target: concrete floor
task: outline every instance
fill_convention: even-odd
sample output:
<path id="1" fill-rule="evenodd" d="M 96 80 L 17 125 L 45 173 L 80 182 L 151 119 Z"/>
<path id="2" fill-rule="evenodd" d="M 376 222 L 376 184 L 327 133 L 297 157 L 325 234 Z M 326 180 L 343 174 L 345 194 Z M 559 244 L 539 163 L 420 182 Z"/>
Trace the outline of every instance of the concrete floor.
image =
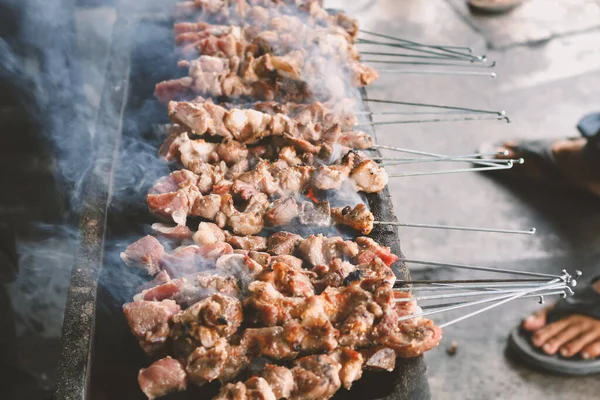
<path id="1" fill-rule="evenodd" d="M 404 125 L 380 127 L 378 134 L 380 144 L 448 154 L 469 154 L 482 143 L 517 137 L 537 138 L 576 135 L 575 124 L 584 113 L 600 109 L 600 18 L 600 1 L 533 1 L 507 15 L 494 17 L 472 16 L 462 0 L 382 0 L 357 2 L 354 6 L 345 6 L 349 13 L 359 18 L 364 28 L 426 43 L 470 46 L 497 62 L 498 78 L 412 75 L 385 75 L 368 89 L 369 97 L 503 110 L 513 119 L 511 124 L 493 121 Z M 588 275 L 599 270 L 598 259 L 600 240 L 600 202 L 584 194 L 569 193 L 496 179 L 484 174 L 467 173 L 463 174 L 397 178 L 390 184 L 399 221 L 521 229 L 536 227 L 538 232 L 535 237 L 401 228 L 403 252 L 410 258 L 438 261 L 470 263 L 547 272 L 581 269 Z M 504 356 L 507 333 L 528 313 L 539 307 L 533 298 L 506 306 L 446 328 L 441 346 L 426 355 L 434 399 L 530 399 L 599 398 L 600 384 L 598 377 L 578 378 L 559 378 L 535 372 Z M 414 266 L 413 277 L 456 279 L 494 277 L 489 274 L 459 272 L 455 270 L 429 270 Z M 424 164 L 407 170 L 423 171 L 449 167 L 441 165 Z M 458 354 L 451 358 L 445 351 L 452 341 L 458 342 Z M 437 317 L 439 323 L 461 314 Z M 373 106 L 375 111 L 385 108 Z"/>

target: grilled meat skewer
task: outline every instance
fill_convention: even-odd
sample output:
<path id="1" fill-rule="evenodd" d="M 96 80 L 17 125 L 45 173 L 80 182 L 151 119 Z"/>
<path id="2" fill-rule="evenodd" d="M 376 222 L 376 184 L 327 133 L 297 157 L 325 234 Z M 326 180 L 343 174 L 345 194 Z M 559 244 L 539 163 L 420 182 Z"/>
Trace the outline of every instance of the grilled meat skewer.
<path id="1" fill-rule="evenodd" d="M 295 2 L 281 1 L 274 2 L 269 0 L 241 0 L 231 1 L 209 0 L 197 0 L 177 3 L 175 13 L 178 18 L 183 18 L 201 14 L 198 19 L 210 19 L 229 22 L 233 19 L 239 23 L 248 22 L 258 25 L 265 26 L 277 24 L 291 28 L 299 23 L 321 26 L 337 26 L 343 29 L 352 39 L 358 35 L 358 22 L 342 13 L 331 16 L 317 0 L 299 1 Z M 305 13 L 306 18 L 300 18 L 294 14 Z"/>
<path id="2" fill-rule="evenodd" d="M 177 98 L 193 97 L 198 95 L 216 97 L 225 96 L 230 98 L 251 97 L 261 100 L 273 100 L 307 102 L 316 99 L 337 99 L 346 94 L 347 80 L 357 88 L 371 83 L 379 77 L 374 69 L 355 61 L 347 64 L 349 75 L 348 79 L 340 65 L 332 66 L 330 61 L 324 56 L 308 56 L 302 50 L 295 50 L 283 56 L 273 56 L 268 54 L 255 58 L 250 55 L 242 60 L 237 56 L 225 58 L 203 55 L 193 61 L 180 61 L 179 65 L 188 69 L 188 76 L 158 83 L 155 88 L 155 96 L 164 103 Z M 320 78 L 325 75 L 330 75 L 325 82 Z"/>
<path id="3" fill-rule="evenodd" d="M 200 217 L 215 222 L 220 228 L 229 227 L 236 235 L 252 235 L 260 233 L 265 226 L 277 227 L 287 225 L 297 218 L 302 225 L 328 226 L 332 223 L 345 225 L 364 234 L 370 233 L 373 228 L 374 218 L 362 202 L 354 207 L 331 208 L 328 202 L 324 201 L 317 204 L 309 201 L 297 202 L 294 197 L 284 197 L 270 203 L 267 195 L 259 192 L 250 185 L 244 187 L 242 180 L 238 193 L 247 199 L 247 205 L 240 211 L 235 207 L 232 195 L 228 193 L 220 194 L 212 193 L 205 196 L 200 193 L 194 181 L 195 175 L 186 170 L 188 176 L 186 180 L 165 192 L 151 191 L 147 198 L 150 211 L 155 214 L 166 218 L 170 218 L 179 225 L 184 225 L 188 215 Z M 157 185 L 164 186 L 168 185 L 161 182 Z"/>
<path id="4" fill-rule="evenodd" d="M 236 56 L 242 59 L 249 53 L 256 58 L 268 53 L 281 56 L 298 49 L 338 58 L 343 62 L 358 61 L 360 57 L 357 49 L 344 32 L 332 27 L 324 28 L 314 28 L 300 25 L 294 30 L 279 30 L 277 26 L 269 30 L 264 30 L 254 26 L 216 25 L 204 23 L 176 23 L 175 28 L 175 45 L 182 46 L 179 53 L 187 59 L 192 59 L 201 55 L 216 56 L 226 58 Z"/>
<path id="5" fill-rule="evenodd" d="M 343 113 L 322 113 L 323 108 L 321 104 L 317 104 L 310 108 L 306 107 L 296 107 L 300 110 L 291 117 L 283 112 L 274 112 L 270 102 L 258 104 L 265 112 L 250 108 L 227 108 L 208 102 L 201 103 L 189 102 L 178 102 L 170 101 L 168 107 L 171 121 L 196 135 L 207 135 L 233 139 L 244 144 L 255 144 L 268 137 L 280 136 L 291 143 L 300 145 L 299 142 L 308 142 L 305 147 L 315 147 L 321 143 L 339 144 L 360 149 L 366 149 L 373 145 L 372 137 L 368 134 L 360 131 L 350 130 L 343 131 L 342 127 L 347 128 L 352 118 Z"/>
<path id="6" fill-rule="evenodd" d="M 360 238 L 355 242 L 317 236 L 304 239 L 282 232 L 269 238 L 267 258 L 255 253 L 228 254 L 215 250 L 224 246 L 218 243 L 201 246 L 187 246 L 167 255 L 157 240 L 148 236 L 130 246 L 122 256 L 131 265 L 138 265 L 147 270 L 146 263 L 151 260 L 167 268 L 196 266 L 187 274 L 197 275 L 196 297 L 192 295 L 184 277 L 172 281 L 164 268 L 124 309 L 133 332 L 148 353 L 157 354 L 170 347 L 176 359 L 166 358 L 141 371 L 139 381 L 143 391 L 150 397 L 185 388 L 187 381 L 200 385 L 217 379 L 224 383 L 232 380 L 249 365 L 253 357 L 265 355 L 273 359 L 295 358 L 300 353 L 304 354 L 326 350 L 340 366 L 339 383 L 334 384 L 329 393 L 333 394 L 342 385 L 347 388 L 358 378 L 363 367 L 370 365 L 392 369 L 394 356 L 412 357 L 438 344 L 441 332 L 430 321 L 416 318 L 399 323 L 401 317 L 418 311 L 413 302 L 396 303 L 394 298 L 410 296 L 405 293 L 393 294 L 392 289 L 394 276 L 389 266 L 397 258 L 369 238 Z M 315 254 L 317 247 L 315 240 L 335 246 L 343 245 L 359 250 L 352 259 L 358 263 L 371 260 L 355 267 L 364 273 L 348 272 L 348 276 L 358 275 L 337 285 L 327 284 L 321 287 L 312 284 L 323 264 L 304 270 L 290 253 L 303 257 L 307 264 L 333 254 L 322 248 L 320 257 L 303 253 L 307 250 Z M 272 390 L 280 391 L 284 388 L 299 395 L 303 388 L 296 383 L 272 380 L 277 377 L 290 376 L 283 371 L 273 377 L 273 367 L 267 367 L 263 373 Z M 254 327 L 238 332 L 244 314 Z M 333 258 L 330 264 L 351 263 Z M 310 370 L 304 360 L 296 365 L 303 365 Z M 323 324 L 329 326 L 327 335 Z M 154 254 L 146 258 L 142 254 Z"/>

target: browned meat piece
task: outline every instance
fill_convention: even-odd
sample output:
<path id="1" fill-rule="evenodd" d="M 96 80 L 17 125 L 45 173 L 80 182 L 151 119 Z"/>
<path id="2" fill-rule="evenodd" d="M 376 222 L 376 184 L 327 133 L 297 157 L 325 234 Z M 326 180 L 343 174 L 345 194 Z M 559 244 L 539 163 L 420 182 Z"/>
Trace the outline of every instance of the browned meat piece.
<path id="1" fill-rule="evenodd" d="M 304 304 L 304 299 L 287 297 L 278 292 L 272 284 L 267 282 L 255 281 L 250 284 L 248 288 L 250 295 L 243 303 L 244 309 L 247 312 L 246 319 L 255 324 L 260 324 L 268 327 L 272 326 L 281 325 L 290 319 L 299 317 Z"/>
<path id="2" fill-rule="evenodd" d="M 221 208 L 222 203 L 222 199 L 220 195 L 216 194 L 209 194 L 209 195 L 198 198 L 193 205 L 189 215 L 201 217 L 206 219 L 213 220 Z"/>
<path id="3" fill-rule="evenodd" d="M 372 136 L 366 133 L 359 131 L 345 131 L 341 133 L 338 139 L 338 144 L 347 147 L 354 149 L 366 149 L 370 148 L 375 144 Z"/>
<path id="4" fill-rule="evenodd" d="M 246 182 L 239 180 L 234 181 L 233 185 L 231 187 L 231 193 L 243 200 L 246 201 L 261 192 L 251 183 Z"/>
<path id="5" fill-rule="evenodd" d="M 188 356 L 187 361 L 186 371 L 191 382 L 199 386 L 218 379 L 223 383 L 232 379 L 236 376 L 248 365 L 250 361 L 239 346 L 232 346 L 224 339 L 220 339 L 215 342 L 214 346 L 208 349 L 202 346 L 198 347 Z"/>
<path id="6" fill-rule="evenodd" d="M 315 266 L 328 264 L 327 260 L 324 253 L 325 253 L 323 248 L 326 242 L 326 238 L 322 237 L 324 236 L 320 234 L 316 236 L 312 235 L 301 241 L 298 247 L 298 255 L 306 262 L 311 266 L 315 267 Z"/>
<path id="7" fill-rule="evenodd" d="M 378 283 L 383 281 L 389 283 L 387 284 L 392 285 L 396 282 L 396 277 L 392 270 L 378 257 L 375 257 L 369 262 L 357 265 L 362 274 L 361 279 L 361 284 L 364 286 L 372 282 Z"/>
<path id="8" fill-rule="evenodd" d="M 337 331 L 332 327 L 330 322 L 326 318 L 322 319 L 323 325 L 312 325 L 306 326 L 295 320 L 288 321 L 282 326 L 276 326 L 265 328 L 254 328 L 248 329 L 243 333 L 242 344 L 246 346 L 251 353 L 276 359 L 292 359 L 296 357 L 300 351 L 310 353 L 331 351 L 337 347 L 337 340 L 336 342 Z"/>
<path id="9" fill-rule="evenodd" d="M 275 359 L 293 358 L 297 356 L 299 348 L 299 344 L 295 336 L 292 337 L 296 342 L 290 342 L 284 328 L 279 326 L 264 328 L 251 328 L 246 330 L 243 335 L 242 344 L 248 348 L 251 353 L 269 357 Z"/>
<path id="10" fill-rule="evenodd" d="M 294 377 L 290 369 L 283 367 L 270 364 L 267 364 L 261 374 L 261 375 L 268 383 L 277 399 L 289 398 L 294 387 L 295 386 Z"/>
<path id="11" fill-rule="evenodd" d="M 169 161 L 178 160 L 188 169 L 193 170 L 192 165 L 201 162 L 218 162 L 219 158 L 216 152 L 218 144 L 207 142 L 201 139 L 191 140 L 188 135 L 188 131 L 183 131 L 176 135 L 171 134 L 163 144 L 158 152 Z M 178 131 L 183 129 L 177 125 L 175 126 L 179 127 Z"/>
<path id="12" fill-rule="evenodd" d="M 397 356 L 404 358 L 416 357 L 425 352 L 437 346 L 441 340 L 442 334 L 441 329 L 434 324 L 433 321 L 421 318 L 417 318 L 406 321 L 398 321 L 398 314 L 392 309 L 387 309 L 383 318 L 376 325 L 371 333 L 372 339 L 377 344 L 393 349 Z"/>
<path id="13" fill-rule="evenodd" d="M 248 253 L 248 257 L 249 257 L 260 265 L 264 268 L 268 267 L 271 263 L 271 258 L 272 258 L 269 253 L 265 252 L 255 251 L 249 251 Z"/>
<path id="14" fill-rule="evenodd" d="M 309 202 L 302 202 L 300 209 L 299 218 L 301 224 L 304 225 L 329 226 L 331 222 L 330 211 L 330 206 L 328 201 L 322 201 L 316 204 Z"/>
<path id="15" fill-rule="evenodd" d="M 359 253 L 357 257 L 357 264 L 363 264 L 368 263 L 374 259 L 375 257 L 379 257 L 387 266 L 391 266 L 395 262 L 398 260 L 398 256 L 392 254 L 390 248 L 380 245 L 372 239 L 367 237 L 358 237 L 355 241 L 359 248 Z"/>
<path id="16" fill-rule="evenodd" d="M 153 231 L 171 239 L 182 240 L 192 237 L 193 233 L 187 226 L 175 225 L 177 226 L 172 226 L 160 223 L 153 223 L 152 226 Z"/>
<path id="17" fill-rule="evenodd" d="M 153 363 L 147 368 L 141 369 L 138 375 L 138 382 L 141 389 L 148 398 L 150 400 L 167 395 L 167 394 L 185 390 L 187 386 L 187 379 L 185 371 L 182 364 L 178 361 L 170 357 L 166 357 Z"/>
<path id="18" fill-rule="evenodd" d="M 243 174 L 238 177 L 239 180 L 253 185 L 259 192 L 264 193 L 270 196 L 274 194 L 278 189 L 277 183 L 275 181 L 269 170 L 270 164 L 269 162 L 263 160 L 257 164 L 254 170 L 248 172 Z"/>
<path id="19" fill-rule="evenodd" d="M 120 255 L 120 257 L 125 264 L 130 267 L 135 267 L 144 269 L 149 275 L 156 275 L 160 270 L 162 261 L 165 254 L 164 248 L 158 240 L 152 236 L 148 235 L 127 247 Z"/>
<path id="20" fill-rule="evenodd" d="M 244 236 L 257 234 L 264 228 L 264 215 L 268 206 L 268 197 L 263 193 L 259 193 L 251 198 L 244 211 L 240 211 L 234 206 L 234 202 L 231 195 L 223 195 L 220 213 L 221 213 L 223 218 L 220 222 L 217 214 L 217 225 L 226 225 L 230 227 L 234 234 Z"/>
<path id="21" fill-rule="evenodd" d="M 191 94 L 191 87 L 193 83 L 193 79 L 190 77 L 182 77 L 182 78 L 171 80 L 161 82 L 156 85 L 155 90 L 155 96 L 161 103 L 166 104 L 170 101 L 179 98 L 185 98 Z"/>
<path id="22" fill-rule="evenodd" d="M 214 185 L 213 186 L 213 193 L 218 195 L 222 195 L 230 192 L 233 182 L 229 180 L 225 179 L 218 182 Z"/>
<path id="23" fill-rule="evenodd" d="M 243 382 L 237 382 L 235 383 L 230 383 L 222 387 L 218 395 L 211 400 L 248 400 L 248 393 L 247 395 L 248 390 Z"/>
<path id="24" fill-rule="evenodd" d="M 296 150 L 292 147 L 288 146 L 284 146 L 280 151 L 278 155 L 281 160 L 285 161 L 287 165 L 291 167 L 296 166 L 302 164 L 302 160 L 298 157 Z"/>
<path id="25" fill-rule="evenodd" d="M 216 56 L 225 58 L 238 57 L 243 57 L 247 46 L 247 42 L 241 39 L 237 33 L 230 33 L 222 36 L 206 35 L 202 38 L 198 33 L 192 34 L 178 34 L 175 41 L 193 41 L 192 43 L 185 46 L 181 49 L 181 54 L 187 59 L 193 59 L 203 54 L 204 55 Z"/>
<path id="26" fill-rule="evenodd" d="M 233 384 L 228 384 L 222 388 L 218 395 L 212 399 L 215 400 L 278 400 L 268 382 L 264 379 L 260 377 L 252 377 L 244 383 L 240 382 Z"/>
<path id="27" fill-rule="evenodd" d="M 377 371 L 386 371 L 390 372 L 395 369 L 396 361 L 396 353 L 392 349 L 384 347 L 385 348 L 368 348 L 361 351 L 362 355 L 365 360 L 365 367 Z"/>
<path id="28" fill-rule="evenodd" d="M 164 345 L 169 335 L 170 331 L 169 324 L 175 314 L 180 311 L 180 307 L 172 300 L 164 300 L 160 302 L 154 301 L 137 301 L 125 304 L 123 309 L 132 333 L 139 341 L 141 346 L 147 353 L 151 354 L 159 351 Z"/>
<path id="29" fill-rule="evenodd" d="M 314 400 L 329 399 L 341 386 L 341 381 L 339 375 L 342 365 L 329 355 L 319 355 L 304 357 L 296 361 L 292 371 L 296 385 L 289 399 L 292 400 Z"/>
<path id="30" fill-rule="evenodd" d="M 257 276 L 258 280 L 271 283 L 279 292 L 286 296 L 297 297 L 309 297 L 314 295 L 314 288 L 308 276 L 308 272 L 303 271 L 290 266 L 284 263 L 274 263 L 270 270 L 265 270 Z"/>
<path id="31" fill-rule="evenodd" d="M 342 385 L 349 390 L 354 382 L 360 379 L 362 375 L 362 368 L 364 360 L 362 354 L 354 350 L 347 348 L 338 348 L 331 354 L 336 361 L 342 365 L 339 375 Z"/>
<path id="32" fill-rule="evenodd" d="M 219 380 L 222 384 L 231 381 L 237 377 L 245 368 L 247 368 L 251 361 L 248 357 L 246 348 L 238 345 L 239 346 L 230 346 L 228 352 L 228 357 L 225 363 L 222 368 Z"/>
<path id="33" fill-rule="evenodd" d="M 340 287 L 345 283 L 348 276 L 356 270 L 356 266 L 346 261 L 344 261 L 340 258 L 333 258 L 329 265 L 321 264 L 316 266 L 311 270 L 319 277 L 313 281 L 314 287 L 321 291 L 328 287 Z"/>
<path id="34" fill-rule="evenodd" d="M 263 251 L 267 249 L 267 239 L 263 237 L 257 236 L 237 236 L 229 235 L 226 240 L 234 249 L 241 249 L 249 251 Z"/>
<path id="35" fill-rule="evenodd" d="M 339 189 L 350 173 L 350 167 L 345 165 L 330 165 L 328 166 L 320 166 L 315 172 L 312 179 L 312 186 L 317 189 L 324 190 Z"/>
<path id="36" fill-rule="evenodd" d="M 274 201 L 269 207 L 265 215 L 265 224 L 268 226 L 284 226 L 290 224 L 298 215 L 298 207 L 295 199 L 291 197 L 286 198 L 282 198 Z"/>
<path id="37" fill-rule="evenodd" d="M 235 278 L 231 276 L 210 275 L 204 274 L 199 274 L 197 278 L 198 287 L 203 292 L 207 294 L 203 297 L 217 293 L 227 296 L 234 297 L 240 297 L 240 290 Z"/>
<path id="38" fill-rule="evenodd" d="M 173 317 L 174 327 L 179 337 L 185 335 L 199 341 L 203 346 L 208 348 L 213 347 L 219 338 L 227 338 L 234 334 L 242 323 L 242 307 L 238 299 L 219 294 L 215 294 L 194 304 L 187 309 L 177 314 Z"/>
<path id="39" fill-rule="evenodd" d="M 240 175 L 246 172 L 250 169 L 250 164 L 248 159 L 243 159 L 238 162 L 229 168 L 225 176 L 226 179 L 231 180 L 237 179 Z"/>
<path id="40" fill-rule="evenodd" d="M 279 188 L 283 194 L 293 194 L 303 192 L 308 186 L 311 181 L 315 167 L 309 166 L 296 166 L 294 167 L 285 168 L 276 172 L 275 177 L 279 184 Z"/>
<path id="41" fill-rule="evenodd" d="M 339 344 L 345 346 L 353 347 L 355 348 L 368 346 L 370 342 L 369 334 L 372 330 L 375 319 L 374 313 L 369 310 L 374 304 L 368 300 L 354 308 L 339 326 L 340 333 Z"/>
<path id="42" fill-rule="evenodd" d="M 267 251 L 273 255 L 291 255 L 295 250 L 297 245 L 302 241 L 302 237 L 298 235 L 292 233 L 286 232 L 277 232 L 269 237 L 267 241 Z"/>
<path id="43" fill-rule="evenodd" d="M 370 233 L 373 228 L 374 216 L 368 209 L 364 203 L 359 203 L 353 208 L 349 206 L 341 208 L 331 208 L 331 217 L 335 222 L 337 224 L 344 225 L 356 230 L 365 235 Z"/>
<path id="44" fill-rule="evenodd" d="M 270 266 L 274 265 L 276 263 L 283 263 L 297 270 L 302 271 L 302 267 L 303 261 L 300 259 L 294 256 L 288 255 L 277 255 L 279 256 L 274 256 L 270 258 Z"/>
<path id="45" fill-rule="evenodd" d="M 294 147 L 298 151 L 306 153 L 318 154 L 319 148 L 317 145 L 313 144 L 309 141 L 286 133 L 284 136 L 285 141 Z"/>
<path id="46" fill-rule="evenodd" d="M 331 18 L 331 22 L 339 26 L 345 30 L 353 39 L 358 35 L 359 31 L 359 24 L 357 20 L 343 13 L 339 13 Z"/>
<path id="47" fill-rule="evenodd" d="M 219 154 L 220 159 L 224 161 L 229 165 L 237 164 L 239 162 L 248 158 L 248 148 L 240 142 L 230 139 L 226 139 L 217 146 L 217 154 Z"/>
<path id="48" fill-rule="evenodd" d="M 202 222 L 198 225 L 198 229 L 193 235 L 193 241 L 199 245 L 204 245 L 213 243 L 217 242 L 221 242 L 225 240 L 225 232 L 216 225 L 212 223 Z"/>
<path id="49" fill-rule="evenodd" d="M 374 161 L 372 160 L 365 160 L 357 167 L 351 173 L 350 177 L 354 182 L 359 190 L 369 193 L 378 193 L 384 189 L 388 182 L 389 178 L 385 170 Z"/>

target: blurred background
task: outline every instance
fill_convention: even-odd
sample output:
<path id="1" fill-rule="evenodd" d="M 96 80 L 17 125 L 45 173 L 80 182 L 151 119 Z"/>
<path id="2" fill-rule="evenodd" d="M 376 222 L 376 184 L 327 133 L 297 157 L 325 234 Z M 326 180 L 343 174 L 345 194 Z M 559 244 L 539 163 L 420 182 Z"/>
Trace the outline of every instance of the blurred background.
<path id="1" fill-rule="evenodd" d="M 72 193 L 79 191 L 77 172 L 89 167 L 87 155 L 69 156 L 70 164 L 61 163 L 64 154 L 74 151 L 69 142 L 85 145 L 91 140 L 102 89 L 113 24 L 118 15 L 110 1 L 47 0 L 39 1 L 0 0 L 0 188 L 0 324 L 0 376 L 4 382 L 2 399 L 51 399 L 66 295 L 77 236 L 77 209 Z M 495 16 L 473 14 L 462 0 L 333 0 L 324 2 L 358 18 L 363 28 L 428 44 L 467 45 L 496 63 L 497 78 L 465 76 L 411 76 L 385 75 L 367 90 L 373 98 L 506 110 L 512 122 L 473 122 L 384 126 L 378 128 L 378 143 L 446 154 L 467 154 L 475 151 L 481 143 L 519 137 L 531 138 L 577 136 L 575 125 L 582 115 L 600 108 L 600 0 L 531 0 L 509 13 Z M 538 228 L 534 237 L 401 228 L 400 235 L 403 251 L 410 258 L 552 272 L 578 268 L 588 275 L 598 268 L 600 250 L 600 202 L 587 195 L 519 184 L 488 174 L 466 174 L 397 178 L 389 184 L 399 221 L 497 227 L 512 229 Z M 525 315 L 539 307 L 533 299 L 513 303 L 445 329 L 442 345 L 426 355 L 433 399 L 534 399 L 595 398 L 600 391 L 599 378 L 558 378 L 534 372 L 505 356 L 506 335 Z M 413 278 L 464 278 L 467 273 L 413 266 Z M 63 76 L 44 74 L 46 64 L 63 66 Z M 67 139 L 56 145 L 51 134 L 61 130 Z M 445 351 L 454 340 L 458 347 L 453 357 Z M 429 171 L 443 166 L 427 165 Z"/>

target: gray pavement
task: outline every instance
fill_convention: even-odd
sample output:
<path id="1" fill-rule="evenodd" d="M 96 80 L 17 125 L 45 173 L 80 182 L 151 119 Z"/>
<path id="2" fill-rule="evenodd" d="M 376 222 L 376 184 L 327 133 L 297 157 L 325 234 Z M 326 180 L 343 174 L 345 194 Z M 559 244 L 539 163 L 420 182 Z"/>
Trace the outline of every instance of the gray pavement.
<path id="1" fill-rule="evenodd" d="M 437 44 L 468 45 L 496 61 L 498 78 L 406 75 L 394 76 L 385 75 L 368 90 L 369 97 L 507 110 L 513 122 L 470 122 L 389 126 L 378 129 L 379 143 L 447 154 L 469 154 L 482 143 L 516 137 L 538 138 L 577 135 L 575 124 L 584 113 L 600 109 L 600 25 L 598 17 L 600 1 L 549 1 L 535 0 L 507 15 L 496 17 L 470 15 L 463 0 L 383 0 L 358 2 L 344 8 L 359 18 L 364 28 L 426 43 Z M 589 274 L 600 271 L 600 201 L 580 193 L 569 193 L 496 179 L 484 174 L 468 173 L 453 175 L 395 178 L 390 185 L 397 214 L 401 221 L 525 229 L 535 226 L 539 232 L 533 237 L 402 228 L 400 232 L 403 250 L 408 257 L 428 260 L 470 263 L 549 272 L 578 268 Z M 539 307 L 533 298 L 508 305 L 445 329 L 442 345 L 426 355 L 434 399 L 586 399 L 599 398 L 600 384 L 598 377 L 562 378 L 535 372 L 506 357 L 504 351 L 508 332 L 528 313 Z M 493 276 L 446 270 L 431 270 L 413 267 L 413 277 L 461 279 Z M 458 342 L 458 354 L 452 358 L 445 351 L 452 341 Z M 445 166 L 424 164 L 407 170 L 435 170 Z M 441 322 L 459 314 L 437 318 Z"/>

